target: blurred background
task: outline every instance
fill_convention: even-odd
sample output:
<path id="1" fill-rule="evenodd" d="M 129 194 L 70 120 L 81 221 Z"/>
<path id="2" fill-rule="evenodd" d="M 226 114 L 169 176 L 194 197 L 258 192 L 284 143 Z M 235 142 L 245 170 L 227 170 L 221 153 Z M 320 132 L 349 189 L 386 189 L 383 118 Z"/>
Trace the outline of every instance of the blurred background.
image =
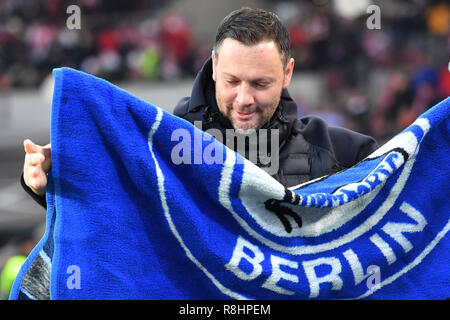
<path id="1" fill-rule="evenodd" d="M 48 144 L 53 80 L 50 72 L 54 67 L 69 66 L 106 79 L 146 100 L 171 112 L 180 98 L 189 95 L 195 75 L 210 54 L 218 23 L 230 12 L 243 6 L 264 8 L 274 12 L 283 20 L 290 32 L 295 63 L 295 72 L 289 91 L 297 102 L 300 116 L 312 114 L 319 115 L 332 125 L 343 126 L 375 137 L 381 145 L 406 127 L 431 106 L 450 95 L 450 8 L 448 1 L 402 0 L 371 1 L 367 0 L 255 0 L 251 1 L 157 0 L 120 1 L 116 0 L 0 0 L 0 273 L 0 297 L 7 298 L 10 283 L 25 257 L 44 233 L 46 212 L 22 190 L 19 182 L 24 159 L 23 140 L 27 137 L 40 144 Z M 70 5 L 77 5 L 80 10 L 80 28 L 71 30 L 68 26 L 73 22 L 73 11 L 66 13 Z M 370 5 L 376 5 L 379 11 L 367 11 Z"/>

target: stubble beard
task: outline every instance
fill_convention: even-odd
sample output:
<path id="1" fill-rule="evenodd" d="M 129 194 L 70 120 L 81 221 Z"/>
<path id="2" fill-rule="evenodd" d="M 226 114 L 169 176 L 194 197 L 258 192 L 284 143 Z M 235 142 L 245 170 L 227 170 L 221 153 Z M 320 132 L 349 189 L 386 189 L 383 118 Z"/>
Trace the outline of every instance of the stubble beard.
<path id="1" fill-rule="evenodd" d="M 248 123 L 234 119 L 232 115 L 233 110 L 235 110 L 231 104 L 227 104 L 225 108 L 225 113 L 222 112 L 220 106 L 219 108 L 220 112 L 230 121 L 235 131 L 240 134 L 251 134 L 262 127 L 270 120 L 273 115 L 279 104 L 280 98 L 273 100 L 268 106 L 267 104 L 264 108 L 259 107 L 254 111 L 257 113 L 258 119 L 256 119 L 256 122 L 248 122 Z M 217 96 L 217 104 L 219 105 L 221 102 Z"/>

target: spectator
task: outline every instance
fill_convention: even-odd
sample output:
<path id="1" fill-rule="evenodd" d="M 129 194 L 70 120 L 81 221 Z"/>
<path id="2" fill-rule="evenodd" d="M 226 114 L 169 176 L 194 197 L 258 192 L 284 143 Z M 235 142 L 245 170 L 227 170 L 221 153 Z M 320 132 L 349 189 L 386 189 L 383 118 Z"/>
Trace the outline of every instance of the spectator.
<path id="1" fill-rule="evenodd" d="M 26 258 L 42 236 L 44 231 L 45 225 L 40 225 L 30 230 L 25 230 L 16 235 L 12 241 L 13 253 L 6 261 L 0 270 L 0 297 L 4 299 L 8 298 L 15 278 Z"/>

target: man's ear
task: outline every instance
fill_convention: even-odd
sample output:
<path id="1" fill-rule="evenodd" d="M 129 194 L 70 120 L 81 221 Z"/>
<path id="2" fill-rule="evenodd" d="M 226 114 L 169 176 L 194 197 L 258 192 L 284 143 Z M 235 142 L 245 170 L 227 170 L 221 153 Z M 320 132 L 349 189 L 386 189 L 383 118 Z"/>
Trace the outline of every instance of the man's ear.
<path id="1" fill-rule="evenodd" d="M 284 72 L 284 76 L 283 89 L 287 88 L 289 85 L 291 81 L 294 68 L 294 60 L 295 59 L 291 58 L 290 59 L 288 62 Z"/>
<path id="2" fill-rule="evenodd" d="M 212 77 L 213 81 L 216 81 L 216 58 L 214 50 L 213 50 L 211 55 L 212 61 Z"/>

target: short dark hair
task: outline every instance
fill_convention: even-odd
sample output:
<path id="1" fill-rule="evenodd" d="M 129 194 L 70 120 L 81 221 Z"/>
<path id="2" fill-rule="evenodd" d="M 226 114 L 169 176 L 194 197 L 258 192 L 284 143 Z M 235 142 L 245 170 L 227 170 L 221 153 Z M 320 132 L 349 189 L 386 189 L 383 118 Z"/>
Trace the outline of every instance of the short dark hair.
<path id="1" fill-rule="evenodd" d="M 277 46 L 282 59 L 283 66 L 286 67 L 290 57 L 291 43 L 289 33 L 276 14 L 262 9 L 255 9 L 244 7 L 243 8 L 233 11 L 222 20 L 218 28 L 214 45 L 214 50 L 217 57 L 218 55 L 218 50 L 223 40 L 227 38 L 231 38 L 240 42 L 248 46 L 255 45 L 265 40 L 271 40 L 275 42 Z"/>

